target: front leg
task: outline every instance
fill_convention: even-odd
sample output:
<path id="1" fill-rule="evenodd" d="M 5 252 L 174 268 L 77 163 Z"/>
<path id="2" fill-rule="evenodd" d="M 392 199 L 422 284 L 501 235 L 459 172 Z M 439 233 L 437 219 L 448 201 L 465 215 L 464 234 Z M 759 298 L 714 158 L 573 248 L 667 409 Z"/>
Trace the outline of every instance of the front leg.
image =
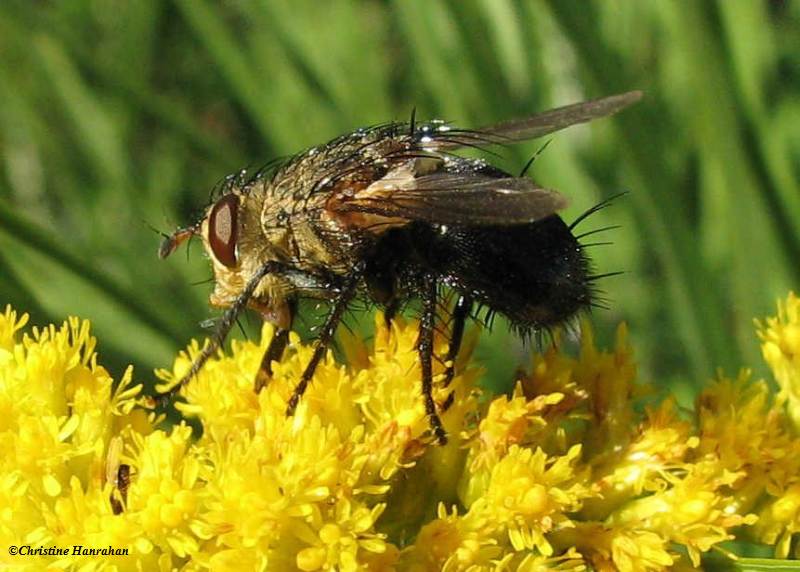
<path id="1" fill-rule="evenodd" d="M 247 305 L 253 296 L 262 279 L 270 274 L 277 274 L 282 275 L 299 273 L 297 269 L 285 263 L 277 261 L 268 261 L 262 265 L 247 283 L 242 291 L 222 316 L 212 337 L 193 362 L 188 372 L 171 388 L 157 397 L 161 405 L 166 406 L 186 383 L 194 377 L 208 360 L 221 346 L 236 321 L 239 314 Z"/>

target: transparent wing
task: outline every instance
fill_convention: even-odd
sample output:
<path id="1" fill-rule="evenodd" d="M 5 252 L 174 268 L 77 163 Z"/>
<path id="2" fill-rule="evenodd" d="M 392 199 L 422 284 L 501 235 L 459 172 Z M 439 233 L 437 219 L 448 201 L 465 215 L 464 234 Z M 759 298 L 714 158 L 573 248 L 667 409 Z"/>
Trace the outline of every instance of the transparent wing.
<path id="1" fill-rule="evenodd" d="M 340 214 L 361 213 L 373 216 L 348 218 L 351 224 L 383 224 L 394 225 L 414 220 L 443 224 L 510 225 L 530 223 L 553 214 L 567 206 L 567 200 L 557 192 L 539 187 L 531 179 L 512 177 L 495 177 L 473 172 L 451 172 L 443 171 L 417 176 L 414 168 L 402 169 L 354 193 L 336 193 L 328 205 L 329 209 Z M 422 152 L 436 153 L 466 146 L 510 143 L 540 137 L 576 124 L 611 115 L 638 101 L 643 95 L 639 90 L 560 107 L 525 119 L 514 120 L 475 130 L 462 130 L 442 128 L 425 130 L 426 137 L 420 144 Z"/>
<path id="2" fill-rule="evenodd" d="M 453 173 L 443 172 L 413 178 L 398 185 L 384 182 L 359 192 L 354 196 L 331 207 L 335 211 L 341 213 L 365 213 L 389 219 L 417 220 L 442 224 L 507 225 L 530 223 L 553 214 L 567 205 L 567 199 L 557 192 L 539 187 L 530 179 L 513 177 L 499 178 L 467 173 Z"/>
<path id="3" fill-rule="evenodd" d="M 641 91 L 631 91 L 624 93 L 569 105 L 540 113 L 531 117 L 503 122 L 472 131 L 462 131 L 458 130 L 442 131 L 433 135 L 430 142 L 424 145 L 425 149 L 438 150 L 445 150 L 468 146 L 509 143 L 538 138 L 574 125 L 591 121 L 595 119 L 612 115 L 640 100 L 643 95 Z"/>

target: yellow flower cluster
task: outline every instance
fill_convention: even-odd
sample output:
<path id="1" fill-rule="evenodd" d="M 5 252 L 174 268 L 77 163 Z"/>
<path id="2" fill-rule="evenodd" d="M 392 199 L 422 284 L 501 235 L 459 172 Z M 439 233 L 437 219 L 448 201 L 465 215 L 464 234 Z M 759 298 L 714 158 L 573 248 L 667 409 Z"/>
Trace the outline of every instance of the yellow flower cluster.
<path id="1" fill-rule="evenodd" d="M 368 345 L 350 336 L 341 343 L 348 365 L 326 358 L 293 417 L 285 417 L 286 402 L 312 350 L 294 336 L 267 389 L 255 395 L 252 379 L 272 331 L 265 325 L 261 343 L 234 342 L 230 354 L 214 357 L 182 392 L 181 412 L 200 421 L 200 432 L 185 424 L 169 427 L 157 416 L 128 371 L 116 384 L 96 361 L 88 323 L 73 319 L 61 326 L 23 333 L 27 318 L 7 309 L 0 317 L 0 565 L 19 570 L 179 570 L 496 571 L 664 570 L 697 567 L 703 554 L 734 537 L 773 546 L 776 556 L 787 557 L 800 526 L 800 300 L 791 295 L 776 317 L 758 325 L 764 355 L 782 389 L 777 397 L 745 370 L 736 379 L 718 378 L 698 398 L 693 415 L 680 412 L 673 399 L 655 400 L 652 389 L 636 383 L 636 367 L 624 325 L 619 328 L 613 352 L 597 350 L 589 326 L 584 326 L 579 355 L 570 357 L 554 344 L 538 356 L 510 395 L 488 398 L 476 388 L 481 373 L 470 361 L 469 348 L 461 354 L 453 384 L 434 395 L 441 404 L 453 390 L 452 404 L 442 416 L 451 440 L 443 447 L 433 444 L 419 391 L 415 324 L 397 320 L 389 331 L 377 317 L 375 339 Z M 166 371 L 157 372 L 164 390 L 181 377 L 201 348 L 195 343 Z"/>

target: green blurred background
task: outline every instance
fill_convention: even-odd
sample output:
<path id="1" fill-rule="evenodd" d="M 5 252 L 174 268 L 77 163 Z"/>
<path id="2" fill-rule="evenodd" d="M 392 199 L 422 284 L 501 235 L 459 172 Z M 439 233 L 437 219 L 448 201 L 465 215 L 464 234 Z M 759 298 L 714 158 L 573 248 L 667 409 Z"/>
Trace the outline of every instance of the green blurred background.
<path id="1" fill-rule="evenodd" d="M 653 378 L 686 398 L 721 367 L 730 373 L 747 364 L 763 372 L 751 319 L 774 312 L 775 300 L 800 282 L 800 3 L 773 1 L 674 2 L 523 0 L 297 2 L 180 0 L 2 0 L 0 16 L 0 304 L 11 303 L 42 324 L 75 314 L 92 319 L 102 358 L 116 376 L 130 362 L 142 380 L 152 379 L 151 368 L 169 365 L 177 349 L 204 332 L 199 323 L 213 314 L 207 306 L 210 270 L 198 244 L 164 262 L 157 260 L 158 233 L 195 220 L 213 187 L 225 174 L 316 144 L 356 127 L 393 119 L 441 117 L 470 128 L 568 103 L 632 89 L 644 89 L 646 100 L 616 118 L 557 134 L 530 172 L 541 184 L 561 190 L 573 200 L 566 219 L 623 190 L 630 192 L 583 225 L 584 231 L 618 223 L 621 228 L 596 237 L 615 244 L 590 248 L 598 272 L 626 271 L 601 283 L 611 309 L 592 313 L 601 340 L 611 340 L 616 322 L 627 320 L 645 378 Z M 526 352 L 501 325 L 483 340 L 478 352 L 496 382 L 508 381 L 515 366 L 527 363 Z M 543 143 L 538 141 L 501 151 L 498 164 L 516 172 Z"/>

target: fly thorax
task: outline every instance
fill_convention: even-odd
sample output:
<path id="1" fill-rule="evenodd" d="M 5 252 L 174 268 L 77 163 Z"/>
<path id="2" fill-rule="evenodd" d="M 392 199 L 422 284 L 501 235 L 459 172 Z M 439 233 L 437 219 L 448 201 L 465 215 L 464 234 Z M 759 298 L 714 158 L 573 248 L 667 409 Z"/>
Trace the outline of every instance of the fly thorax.
<path id="1" fill-rule="evenodd" d="M 300 267 L 313 268 L 323 267 L 335 272 L 344 271 L 352 266 L 352 257 L 356 254 L 353 248 L 354 244 L 348 232 L 344 230 L 323 211 L 318 218 L 312 220 L 307 218 L 299 220 L 293 228 L 293 239 L 297 249 L 296 256 Z"/>

